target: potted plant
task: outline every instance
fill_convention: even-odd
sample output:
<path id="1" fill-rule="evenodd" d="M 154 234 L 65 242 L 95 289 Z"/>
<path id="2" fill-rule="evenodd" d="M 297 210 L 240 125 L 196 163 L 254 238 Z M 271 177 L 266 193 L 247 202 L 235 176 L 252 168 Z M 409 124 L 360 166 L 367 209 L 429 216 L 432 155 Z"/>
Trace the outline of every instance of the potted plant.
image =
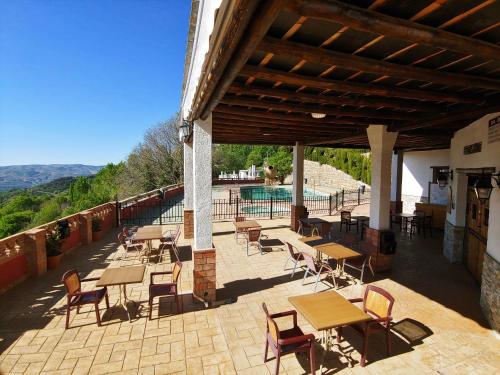
<path id="1" fill-rule="evenodd" d="M 103 235 L 102 226 L 102 220 L 98 217 L 94 216 L 93 218 L 92 216 L 92 239 L 93 241 L 97 241 L 101 239 Z"/>
<path id="2" fill-rule="evenodd" d="M 56 229 L 46 236 L 46 245 L 47 267 L 49 269 L 54 269 L 58 267 L 60 263 L 62 255 L 61 248 L 61 232 L 58 226 Z"/>

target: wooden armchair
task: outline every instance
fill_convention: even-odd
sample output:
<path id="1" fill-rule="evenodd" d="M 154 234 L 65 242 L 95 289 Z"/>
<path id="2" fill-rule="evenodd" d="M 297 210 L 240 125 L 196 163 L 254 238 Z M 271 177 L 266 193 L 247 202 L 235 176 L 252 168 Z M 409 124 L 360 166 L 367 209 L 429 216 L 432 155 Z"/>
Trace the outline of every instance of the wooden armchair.
<path id="1" fill-rule="evenodd" d="M 153 272 L 150 274 L 149 297 L 149 320 L 153 319 L 152 318 L 152 311 L 153 301 L 155 297 L 166 296 L 174 296 L 176 304 L 177 312 L 182 311 L 182 299 L 179 304 L 178 285 L 178 279 L 179 279 L 182 267 L 182 263 L 178 260 L 174 265 L 172 271 Z M 154 283 L 154 277 L 160 275 L 167 275 L 172 274 L 171 282 Z"/>
<path id="2" fill-rule="evenodd" d="M 66 288 L 67 294 L 66 321 L 65 329 L 69 328 L 70 311 L 72 307 L 76 306 L 78 315 L 81 306 L 87 304 L 94 304 L 96 313 L 97 325 L 101 327 L 101 321 L 99 309 L 99 303 L 105 298 L 107 308 L 109 309 L 109 300 L 106 286 L 100 289 L 89 291 L 81 291 L 81 282 L 96 281 L 100 278 L 94 278 L 80 279 L 78 272 L 75 269 L 65 272 L 62 278 L 62 282 Z"/>
<path id="3" fill-rule="evenodd" d="M 315 336 L 312 334 L 305 335 L 297 324 L 297 312 L 293 310 L 274 314 L 270 314 L 265 303 L 263 303 L 262 307 L 266 315 L 266 338 L 264 358 L 264 362 L 267 362 L 268 349 L 270 347 L 276 358 L 276 369 L 275 374 L 278 375 L 281 356 L 288 354 L 299 352 L 309 352 L 311 370 L 311 374 L 315 374 L 315 355 L 314 348 Z M 274 319 L 293 316 L 293 328 L 280 331 Z"/>
<path id="4" fill-rule="evenodd" d="M 375 331 L 380 330 L 384 330 L 386 335 L 386 343 L 387 355 L 390 355 L 391 349 L 390 324 L 392 320 L 392 316 L 391 316 L 394 299 L 388 292 L 381 288 L 371 285 L 367 285 L 363 298 L 350 299 L 349 301 L 353 303 L 362 302 L 363 304 L 362 308 L 364 312 L 371 316 L 372 320 L 364 323 L 356 324 L 350 326 L 357 332 L 363 336 L 363 345 L 360 365 L 364 366 L 366 362 L 368 339 L 369 335 Z M 342 334 L 342 327 L 337 329 L 337 341 L 340 342 Z"/>
<path id="5" fill-rule="evenodd" d="M 359 229 L 358 222 L 357 220 L 353 220 L 351 216 L 351 212 L 349 211 L 341 211 L 340 231 L 342 231 L 342 226 L 345 226 L 346 230 L 346 232 L 350 231 L 351 226 L 355 226 L 356 228 L 356 232 L 359 233 Z"/>

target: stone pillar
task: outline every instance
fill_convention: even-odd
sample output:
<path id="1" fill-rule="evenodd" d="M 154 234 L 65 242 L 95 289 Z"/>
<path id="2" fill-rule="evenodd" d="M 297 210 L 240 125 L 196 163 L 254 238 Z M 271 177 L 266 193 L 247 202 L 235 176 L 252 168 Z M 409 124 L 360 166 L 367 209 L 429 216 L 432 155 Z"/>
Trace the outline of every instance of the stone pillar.
<path id="1" fill-rule="evenodd" d="M 193 146 L 193 203 L 194 219 L 193 278 L 193 293 L 198 297 L 209 303 L 214 302 L 216 297 L 216 264 L 215 249 L 212 242 L 212 117 L 211 115 L 205 120 L 198 119 L 194 123 Z"/>
<path id="2" fill-rule="evenodd" d="M 31 274 L 34 276 L 38 276 L 44 274 L 47 270 L 46 242 L 46 229 L 41 229 L 36 228 L 26 231 L 25 244 L 27 250 L 26 254 Z"/>
<path id="3" fill-rule="evenodd" d="M 92 241 L 92 212 L 90 211 L 83 211 L 81 212 L 80 213 L 80 236 L 82 245 L 86 245 L 91 243 Z"/>
<path id="4" fill-rule="evenodd" d="M 377 272 L 389 270 L 391 267 L 392 256 L 381 253 L 381 245 L 390 230 L 390 212 L 392 151 L 398 135 L 398 132 L 388 132 L 386 126 L 380 125 L 370 125 L 367 129 L 368 138 L 370 143 L 372 166 L 371 172 L 372 176 L 370 208 L 370 215 L 369 228 L 366 228 L 366 242 L 370 243 L 375 250 L 374 261 L 374 270 Z"/>
<path id="5" fill-rule="evenodd" d="M 194 223 L 193 200 L 193 147 L 192 142 L 185 142 L 184 145 L 184 239 L 190 239 L 194 237 Z"/>
<path id="6" fill-rule="evenodd" d="M 390 207 L 393 212 L 397 213 L 401 213 L 403 205 L 402 202 L 402 183 L 403 161 L 403 151 L 398 151 L 393 153 L 392 157 L 391 180 L 391 200 Z"/>
<path id="7" fill-rule="evenodd" d="M 297 142 L 293 148 L 293 168 L 292 172 L 293 182 L 292 194 L 291 217 L 291 228 L 294 232 L 298 230 L 299 219 L 305 216 L 305 209 L 303 201 L 304 168 L 304 146 Z"/>
<path id="8" fill-rule="evenodd" d="M 370 125 L 367 129 L 371 152 L 372 167 L 371 172 L 372 176 L 369 226 L 374 229 L 381 230 L 390 229 L 390 203 L 391 181 L 391 174 L 392 152 L 398 133 L 396 132 L 387 132 L 387 127 L 382 125 Z"/>

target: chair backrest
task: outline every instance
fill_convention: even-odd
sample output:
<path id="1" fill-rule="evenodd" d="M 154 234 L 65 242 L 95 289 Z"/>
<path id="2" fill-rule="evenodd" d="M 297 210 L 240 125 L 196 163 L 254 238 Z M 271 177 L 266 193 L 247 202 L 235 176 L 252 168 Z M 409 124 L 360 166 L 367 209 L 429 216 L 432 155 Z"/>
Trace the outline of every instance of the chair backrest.
<path id="1" fill-rule="evenodd" d="M 176 261 L 173 268 L 172 273 L 172 281 L 175 283 L 177 283 L 179 277 L 181 272 L 182 266 L 182 262 L 178 261 Z"/>
<path id="2" fill-rule="evenodd" d="M 276 323 L 272 318 L 269 313 L 267 307 L 265 303 L 264 304 L 263 302 L 262 307 L 266 315 L 267 329 L 275 343 L 277 343 L 280 337 L 279 329 Z"/>
<path id="3" fill-rule="evenodd" d="M 125 240 L 125 236 L 121 231 L 118 235 L 118 241 L 120 244 L 125 246 L 126 244 Z"/>
<path id="4" fill-rule="evenodd" d="M 351 212 L 349 211 L 341 211 L 341 220 L 344 220 L 351 221 Z"/>
<path id="5" fill-rule="evenodd" d="M 392 309 L 394 303 L 394 299 L 388 292 L 381 288 L 377 287 L 373 285 L 369 285 L 366 287 L 365 294 L 363 300 L 363 310 L 366 312 L 379 318 L 385 318 L 391 315 Z"/>
<path id="6" fill-rule="evenodd" d="M 252 228 L 248 230 L 248 241 L 251 242 L 256 242 L 259 240 L 261 232 L 261 229 Z"/>
<path id="7" fill-rule="evenodd" d="M 303 253 L 304 259 L 305 262 L 309 269 L 313 270 L 313 271 L 317 272 L 317 269 L 316 264 L 313 257 L 310 255 L 306 253 Z"/>
<path id="8" fill-rule="evenodd" d="M 235 219 L 236 222 L 242 222 L 246 220 L 247 219 L 243 216 L 236 216 Z"/>
<path id="9" fill-rule="evenodd" d="M 127 226 L 123 226 L 122 232 L 124 236 L 128 237 L 129 235 L 130 237 L 130 232 L 128 227 Z"/>
<path id="10" fill-rule="evenodd" d="M 292 245 L 288 242 L 286 242 L 287 247 L 291 257 L 293 258 L 295 257 L 295 253 L 293 245 Z"/>
<path id="11" fill-rule="evenodd" d="M 66 272 L 64 274 L 62 278 L 62 281 L 65 286 L 68 295 L 72 295 L 77 292 L 79 292 L 81 288 L 81 284 L 79 276 L 77 271 L 73 269 Z"/>

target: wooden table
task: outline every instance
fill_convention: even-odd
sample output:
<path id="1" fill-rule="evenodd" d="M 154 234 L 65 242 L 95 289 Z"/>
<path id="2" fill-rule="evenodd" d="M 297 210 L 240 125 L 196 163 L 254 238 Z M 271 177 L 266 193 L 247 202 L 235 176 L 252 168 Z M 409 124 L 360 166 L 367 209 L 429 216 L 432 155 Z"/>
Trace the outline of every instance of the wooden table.
<path id="1" fill-rule="evenodd" d="M 394 217 L 398 217 L 400 218 L 402 222 L 400 224 L 400 231 L 402 231 L 404 226 L 404 230 L 406 232 L 407 232 L 408 226 L 408 221 L 413 219 L 418 216 L 414 214 L 404 213 L 393 213 L 392 216 Z"/>
<path id="2" fill-rule="evenodd" d="M 244 233 L 248 231 L 249 229 L 253 228 L 260 229 L 262 228 L 260 224 L 257 221 L 253 220 L 247 220 L 243 221 L 233 221 L 233 223 L 235 227 L 235 238 L 238 239 L 238 233 Z"/>
<path id="3" fill-rule="evenodd" d="M 158 240 L 163 238 L 163 230 L 161 225 L 151 225 L 149 226 L 144 226 L 139 228 L 132 238 L 135 241 L 145 241 L 147 245 L 148 251 L 148 257 L 151 252 L 153 248 L 152 243 L 153 240 Z"/>
<path id="4" fill-rule="evenodd" d="M 96 285 L 97 287 L 112 286 L 119 286 L 120 290 L 120 297 L 119 304 L 124 307 L 130 322 L 131 318 L 126 305 L 127 301 L 130 301 L 136 305 L 136 302 L 128 298 L 126 292 L 126 284 L 142 283 L 146 267 L 144 265 L 135 266 L 114 268 L 107 268 L 101 276 Z M 122 303 L 122 289 L 124 299 Z"/>
<path id="5" fill-rule="evenodd" d="M 330 230 L 332 223 L 326 220 L 319 218 L 302 218 L 298 221 L 304 226 L 310 226 L 312 227 L 311 234 L 314 235 L 315 230 L 317 235 L 324 236 L 328 234 Z"/>
<path id="6" fill-rule="evenodd" d="M 322 332 L 322 338 L 321 343 L 325 349 L 321 362 L 320 373 L 322 372 L 322 368 L 326 352 L 330 350 L 335 344 L 333 341 L 333 332 L 335 328 L 353 324 L 366 322 L 372 319 L 369 315 L 364 312 L 335 291 L 323 292 L 289 297 L 288 300 L 305 319 L 318 331 Z M 363 358 L 367 353 L 362 353 Z M 362 357 L 362 365 L 365 363 Z"/>

